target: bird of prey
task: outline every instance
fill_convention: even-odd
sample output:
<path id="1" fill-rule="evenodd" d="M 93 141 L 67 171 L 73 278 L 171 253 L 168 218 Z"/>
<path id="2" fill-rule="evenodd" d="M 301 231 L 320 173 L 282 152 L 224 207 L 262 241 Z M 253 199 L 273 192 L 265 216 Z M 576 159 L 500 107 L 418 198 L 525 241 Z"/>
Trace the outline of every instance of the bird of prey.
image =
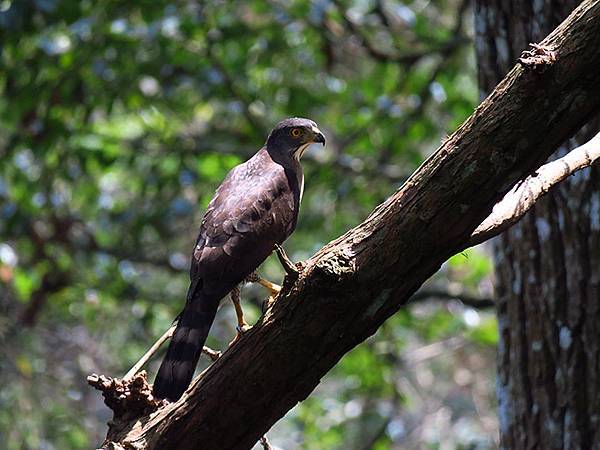
<path id="1" fill-rule="evenodd" d="M 184 308 L 178 317 L 178 322 L 165 357 L 158 372 L 153 387 L 155 397 L 172 401 L 178 400 L 189 385 L 221 299 L 233 290 L 259 267 L 274 249 L 285 241 L 295 229 L 304 185 L 304 179 L 300 158 L 311 143 L 325 143 L 324 136 L 313 120 L 301 118 L 289 118 L 278 123 L 269 135 L 264 146 L 250 159 L 232 169 L 217 190 L 204 215 L 192 257 L 190 272 L 190 283 Z M 238 315 L 238 332 L 245 325 L 239 304 L 232 295 Z"/>

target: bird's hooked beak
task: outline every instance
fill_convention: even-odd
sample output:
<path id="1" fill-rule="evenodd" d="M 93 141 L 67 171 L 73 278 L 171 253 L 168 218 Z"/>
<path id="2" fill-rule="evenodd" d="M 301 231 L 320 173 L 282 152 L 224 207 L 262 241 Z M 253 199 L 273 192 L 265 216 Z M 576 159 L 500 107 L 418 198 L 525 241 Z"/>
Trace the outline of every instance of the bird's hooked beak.
<path id="1" fill-rule="evenodd" d="M 312 130 L 313 136 L 313 141 L 311 142 L 317 143 L 321 143 L 324 147 L 326 140 L 325 142 L 325 138 L 323 134 L 317 127 L 313 126 L 311 132 Z"/>

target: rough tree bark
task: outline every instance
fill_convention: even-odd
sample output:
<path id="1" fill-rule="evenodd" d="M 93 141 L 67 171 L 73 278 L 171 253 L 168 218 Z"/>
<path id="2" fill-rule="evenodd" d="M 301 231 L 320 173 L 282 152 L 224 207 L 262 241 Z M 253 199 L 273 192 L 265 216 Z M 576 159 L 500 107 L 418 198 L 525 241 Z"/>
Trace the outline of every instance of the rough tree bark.
<path id="1" fill-rule="evenodd" d="M 249 449 L 271 425 L 311 392 L 325 373 L 347 352 L 374 332 L 381 323 L 407 302 L 411 295 L 449 257 L 467 246 L 472 232 L 490 212 L 494 204 L 518 181 L 533 171 L 600 106 L 600 88 L 595 71 L 600 62 L 600 0 L 586 1 L 576 13 L 544 41 L 545 48 L 536 59 L 517 65 L 475 112 L 405 184 L 360 225 L 328 245 L 307 261 L 297 281 L 286 280 L 283 291 L 274 304 L 251 330 L 198 378 L 180 401 L 152 412 L 156 405 L 143 406 L 144 417 L 111 425 L 106 446 L 157 449 Z"/>
<path id="2" fill-rule="evenodd" d="M 555 187 L 515 226 L 496 240 L 494 247 L 497 277 L 497 311 L 500 327 L 497 389 L 502 448 L 511 449 L 600 449 L 600 168 L 592 166 Z M 479 84 L 484 93 L 489 92 L 511 67 L 514 60 L 532 42 L 538 42 L 578 5 L 580 1 L 479 0 L 476 7 L 476 44 L 479 67 Z M 576 138 L 563 144 L 551 159 L 564 155 L 578 140 L 585 139 L 598 130 L 598 121 L 594 120 Z M 593 70 L 600 83 L 600 66 Z"/>

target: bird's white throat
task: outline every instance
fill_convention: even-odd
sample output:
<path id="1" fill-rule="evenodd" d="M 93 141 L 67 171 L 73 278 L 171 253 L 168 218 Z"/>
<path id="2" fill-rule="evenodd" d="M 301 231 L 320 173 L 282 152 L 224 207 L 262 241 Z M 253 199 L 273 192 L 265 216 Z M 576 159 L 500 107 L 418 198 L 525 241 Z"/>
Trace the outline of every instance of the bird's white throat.
<path id="1" fill-rule="evenodd" d="M 298 184 L 300 192 L 299 193 L 299 200 L 301 201 L 303 195 L 304 187 L 304 176 L 303 171 L 301 166 L 299 165 L 297 173 Z M 307 143 L 300 146 L 293 155 L 295 160 L 299 163 L 300 159 L 305 151 L 310 145 L 312 143 Z"/>
<path id="2" fill-rule="evenodd" d="M 294 154 L 294 158 L 298 161 L 299 161 L 303 154 L 310 145 L 312 143 L 307 143 L 298 147 L 298 148 Z"/>

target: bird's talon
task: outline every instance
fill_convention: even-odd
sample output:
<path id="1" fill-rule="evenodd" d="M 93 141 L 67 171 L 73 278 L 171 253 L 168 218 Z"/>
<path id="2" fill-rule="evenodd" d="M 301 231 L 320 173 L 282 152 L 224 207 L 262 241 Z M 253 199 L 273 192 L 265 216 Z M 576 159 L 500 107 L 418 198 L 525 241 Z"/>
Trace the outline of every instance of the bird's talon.
<path id="1" fill-rule="evenodd" d="M 242 335 L 248 331 L 252 328 L 251 326 L 245 323 L 244 324 L 236 326 L 236 330 L 240 336 L 241 335 Z"/>
<path id="2" fill-rule="evenodd" d="M 236 326 L 236 331 L 237 331 L 236 335 L 232 341 L 230 342 L 228 346 L 230 347 L 242 339 L 244 334 L 249 331 L 252 327 L 245 323 L 244 324 Z"/>
<path id="3" fill-rule="evenodd" d="M 262 302 L 262 306 L 261 311 L 263 314 L 272 306 L 275 301 L 276 293 L 275 295 L 271 295 L 266 299 Z"/>

